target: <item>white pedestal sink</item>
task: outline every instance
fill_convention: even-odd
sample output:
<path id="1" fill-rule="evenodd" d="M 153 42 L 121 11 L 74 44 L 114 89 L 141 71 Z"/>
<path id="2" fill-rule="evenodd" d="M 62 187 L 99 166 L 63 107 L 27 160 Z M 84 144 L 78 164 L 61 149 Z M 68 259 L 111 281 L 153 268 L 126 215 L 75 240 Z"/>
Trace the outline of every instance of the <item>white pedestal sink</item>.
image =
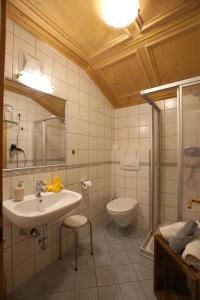
<path id="1" fill-rule="evenodd" d="M 13 224 L 20 228 L 36 228 L 55 220 L 63 216 L 70 211 L 79 205 L 83 195 L 65 189 L 58 193 L 49 192 L 45 193 L 41 193 L 41 197 L 37 197 L 33 194 L 25 196 L 23 201 L 17 202 L 12 199 L 10 200 L 3 201 L 3 210 L 4 214 L 8 219 Z"/>

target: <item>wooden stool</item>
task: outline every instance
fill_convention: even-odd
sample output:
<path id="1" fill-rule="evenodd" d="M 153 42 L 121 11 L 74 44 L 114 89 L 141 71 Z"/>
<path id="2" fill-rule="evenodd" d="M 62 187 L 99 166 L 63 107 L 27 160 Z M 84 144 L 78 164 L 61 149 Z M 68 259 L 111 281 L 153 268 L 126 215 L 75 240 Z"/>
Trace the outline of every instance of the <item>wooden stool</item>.
<path id="1" fill-rule="evenodd" d="M 64 227 L 74 229 L 75 235 L 75 271 L 77 271 L 77 258 L 78 240 L 78 229 L 83 226 L 89 224 L 90 228 L 90 241 L 91 251 L 91 255 L 93 255 L 93 251 L 92 236 L 92 224 L 85 216 L 79 215 L 73 215 L 75 216 L 71 216 L 65 219 L 63 223 L 60 226 L 60 238 L 59 236 L 60 244 L 60 259 L 62 259 L 62 228 Z"/>

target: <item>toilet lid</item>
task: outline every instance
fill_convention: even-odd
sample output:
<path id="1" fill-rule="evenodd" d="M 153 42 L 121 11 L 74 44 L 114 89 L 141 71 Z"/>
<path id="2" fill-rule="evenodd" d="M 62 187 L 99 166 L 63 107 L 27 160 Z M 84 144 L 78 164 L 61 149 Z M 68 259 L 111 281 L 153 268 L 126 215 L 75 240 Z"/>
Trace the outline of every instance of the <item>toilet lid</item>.
<path id="1" fill-rule="evenodd" d="M 107 204 L 107 209 L 112 212 L 115 213 L 122 213 L 127 212 L 134 209 L 136 207 L 137 203 L 137 201 L 133 199 L 129 198 L 118 198 L 111 201 Z"/>

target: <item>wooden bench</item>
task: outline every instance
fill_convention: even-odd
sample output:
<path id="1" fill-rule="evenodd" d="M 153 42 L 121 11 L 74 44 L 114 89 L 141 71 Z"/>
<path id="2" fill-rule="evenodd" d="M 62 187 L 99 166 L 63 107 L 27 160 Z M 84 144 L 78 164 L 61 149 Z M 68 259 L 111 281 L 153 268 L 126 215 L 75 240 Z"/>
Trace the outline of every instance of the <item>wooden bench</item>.
<path id="1" fill-rule="evenodd" d="M 200 271 L 198 271 L 192 267 L 188 266 L 182 259 L 181 255 L 177 255 L 172 252 L 167 242 L 163 238 L 160 234 L 156 234 L 154 242 L 154 292 L 157 298 L 161 300 L 200 300 Z"/>

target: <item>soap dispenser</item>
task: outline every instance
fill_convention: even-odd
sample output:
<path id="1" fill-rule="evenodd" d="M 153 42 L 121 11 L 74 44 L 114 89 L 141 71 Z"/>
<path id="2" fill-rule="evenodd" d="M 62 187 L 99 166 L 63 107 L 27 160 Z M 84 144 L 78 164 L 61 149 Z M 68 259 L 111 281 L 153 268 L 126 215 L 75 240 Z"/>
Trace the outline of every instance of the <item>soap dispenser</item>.
<path id="1" fill-rule="evenodd" d="M 14 189 L 14 200 L 17 201 L 22 201 L 24 198 L 24 186 L 23 182 L 24 183 L 23 181 L 19 181 Z"/>

